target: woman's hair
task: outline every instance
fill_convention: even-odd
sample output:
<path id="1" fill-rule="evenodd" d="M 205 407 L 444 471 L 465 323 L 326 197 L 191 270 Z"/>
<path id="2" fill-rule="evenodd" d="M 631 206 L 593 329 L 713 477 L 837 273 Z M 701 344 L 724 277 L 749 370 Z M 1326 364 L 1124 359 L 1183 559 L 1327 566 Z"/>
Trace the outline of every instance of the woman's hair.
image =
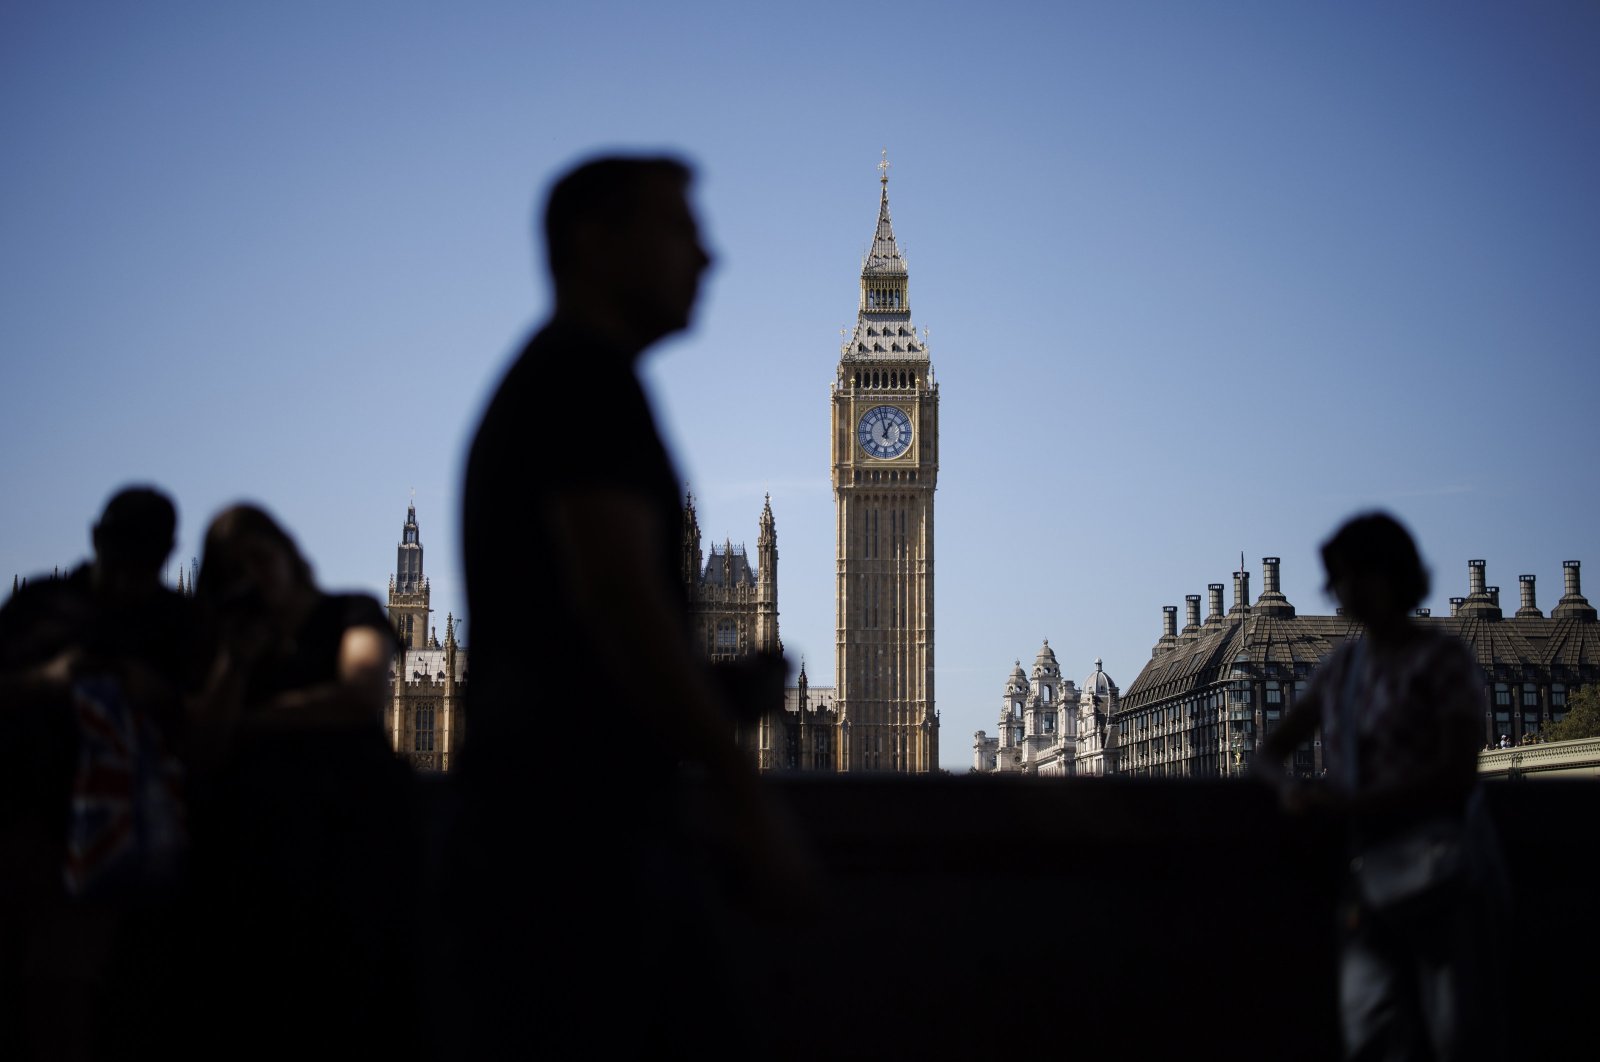
<path id="1" fill-rule="evenodd" d="M 1352 518 L 1321 546 L 1321 553 L 1330 588 L 1346 574 L 1372 574 L 1380 576 L 1393 590 L 1397 604 L 1407 612 L 1420 605 L 1429 592 L 1430 580 L 1411 535 L 1396 519 L 1384 512 L 1370 512 Z"/>
<path id="2" fill-rule="evenodd" d="M 216 606 L 226 607 L 230 599 L 241 592 L 256 589 L 247 585 L 250 572 L 246 560 L 246 547 L 253 542 L 263 542 L 280 549 L 288 559 L 292 577 L 304 588 L 314 587 L 311 569 L 291 536 L 263 509 L 249 504 L 236 504 L 224 510 L 213 519 L 206 534 L 202 563 L 195 585 L 196 597 Z"/>

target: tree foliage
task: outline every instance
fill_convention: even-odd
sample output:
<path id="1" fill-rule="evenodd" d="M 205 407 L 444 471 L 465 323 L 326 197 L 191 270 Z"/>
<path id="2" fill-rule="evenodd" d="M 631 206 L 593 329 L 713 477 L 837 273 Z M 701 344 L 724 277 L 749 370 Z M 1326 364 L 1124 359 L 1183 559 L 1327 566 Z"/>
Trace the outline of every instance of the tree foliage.
<path id="1" fill-rule="evenodd" d="M 1567 713 L 1561 722 L 1554 724 L 1548 728 L 1545 735 L 1547 740 L 1555 741 L 1581 738 L 1600 737 L 1600 685 L 1591 685 L 1571 690 L 1567 696 Z"/>

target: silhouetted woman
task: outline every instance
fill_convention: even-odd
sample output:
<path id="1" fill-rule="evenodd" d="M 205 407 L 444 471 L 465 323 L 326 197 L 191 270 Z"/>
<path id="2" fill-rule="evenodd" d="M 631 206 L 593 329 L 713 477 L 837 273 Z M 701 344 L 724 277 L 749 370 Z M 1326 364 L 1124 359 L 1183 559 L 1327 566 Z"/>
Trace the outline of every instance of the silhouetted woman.
<path id="1" fill-rule="evenodd" d="M 292 539 L 265 511 L 250 505 L 236 505 L 219 514 L 209 527 L 195 593 L 213 645 L 209 686 L 197 712 L 196 725 L 206 728 L 213 753 L 248 735 L 313 730 L 381 730 L 387 676 L 395 646 L 392 628 L 379 602 L 366 594 L 325 594 L 315 586 L 311 571 Z"/>
<path id="2" fill-rule="evenodd" d="M 1410 617 L 1428 592 L 1428 578 L 1410 534 L 1389 515 L 1372 512 L 1349 521 L 1321 547 L 1329 590 L 1364 632 L 1341 645 L 1323 662 L 1306 692 L 1266 741 L 1257 766 L 1293 813 L 1321 809 L 1348 824 L 1350 870 L 1340 895 L 1340 1017 L 1348 1059 L 1486 1059 L 1503 1057 L 1504 1034 L 1491 985 L 1503 960 L 1495 944 L 1504 924 L 1504 880 L 1492 828 L 1483 807 L 1476 767 L 1483 726 L 1484 678 L 1468 645 L 1437 625 L 1419 625 Z M 1319 779 L 1295 778 L 1284 770 L 1284 760 L 1320 727 L 1326 773 Z"/>
<path id="3" fill-rule="evenodd" d="M 206 898 L 199 945 L 204 1020 L 228 1045 L 217 1053 L 270 1055 L 314 1041 L 335 1051 L 377 1054 L 372 1038 L 405 1055 L 403 1031 L 415 1002 L 409 954 L 403 935 L 416 893 L 421 858 L 412 774 L 389 750 L 383 728 L 386 682 L 395 649 L 394 632 L 380 604 L 368 594 L 325 594 L 290 536 L 263 509 L 239 504 L 217 515 L 208 531 L 195 594 L 213 646 L 208 680 L 192 711 L 192 756 L 201 806 L 195 812 L 196 866 Z"/>

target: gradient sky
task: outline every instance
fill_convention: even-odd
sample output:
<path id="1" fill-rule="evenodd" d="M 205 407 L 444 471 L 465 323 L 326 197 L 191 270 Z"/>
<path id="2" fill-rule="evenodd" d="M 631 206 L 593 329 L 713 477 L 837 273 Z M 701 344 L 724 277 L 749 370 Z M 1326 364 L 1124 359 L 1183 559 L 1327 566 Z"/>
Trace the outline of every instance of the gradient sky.
<path id="1" fill-rule="evenodd" d="M 89 523 L 112 489 L 134 479 L 163 485 L 181 505 L 179 562 L 195 556 L 208 518 L 234 499 L 262 502 L 294 531 L 324 586 L 384 592 L 413 489 L 440 628 L 465 609 L 456 533 L 465 447 L 489 390 L 550 303 L 531 224 L 549 181 L 578 158 L 609 148 L 674 150 L 697 165 L 696 203 L 716 259 L 692 330 L 651 354 L 645 373 L 706 538 L 753 544 L 763 495 L 770 491 L 779 534 L 781 636 L 814 685 L 833 681 L 833 512 L 827 465 L 828 391 L 876 212 L 880 152 L 889 152 L 891 210 L 941 387 L 941 459 L 936 509 L 936 687 L 943 765 L 966 771 L 975 729 L 994 731 L 1005 676 L 1048 638 L 1068 676 L 1081 680 L 1098 658 L 1125 689 L 1150 657 L 1165 606 L 1230 580 L 1242 553 L 1259 593 L 1261 556 L 1283 557 L 1283 591 L 1303 612 L 1327 611 L 1315 547 L 1348 514 L 1381 505 L 1411 525 L 1435 574 L 1434 612 L 1464 590 L 1471 557 L 1514 603 L 1519 573 L 1537 574 L 1542 609 L 1560 597 L 1562 560 L 1582 559 L 1600 600 L 1595 416 L 1600 359 L 1600 7 L 1592 3 L 813 3 L 772 10 L 745 3 L 376 3 L 237 5 L 150 2 L 0 6 L 0 447 L 0 572 L 27 576 L 86 556 Z"/>

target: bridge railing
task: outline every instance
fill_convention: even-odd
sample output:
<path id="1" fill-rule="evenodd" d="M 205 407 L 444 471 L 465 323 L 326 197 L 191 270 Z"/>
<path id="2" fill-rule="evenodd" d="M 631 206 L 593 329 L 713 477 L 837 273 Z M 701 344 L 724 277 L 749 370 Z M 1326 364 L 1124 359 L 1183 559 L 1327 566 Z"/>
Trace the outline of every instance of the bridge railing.
<path id="1" fill-rule="evenodd" d="M 1600 780 L 1600 738 L 1583 738 L 1556 742 L 1543 742 L 1481 752 L 1479 756 L 1479 774 L 1487 778 L 1513 779 L 1524 778 L 1563 778 Z"/>

